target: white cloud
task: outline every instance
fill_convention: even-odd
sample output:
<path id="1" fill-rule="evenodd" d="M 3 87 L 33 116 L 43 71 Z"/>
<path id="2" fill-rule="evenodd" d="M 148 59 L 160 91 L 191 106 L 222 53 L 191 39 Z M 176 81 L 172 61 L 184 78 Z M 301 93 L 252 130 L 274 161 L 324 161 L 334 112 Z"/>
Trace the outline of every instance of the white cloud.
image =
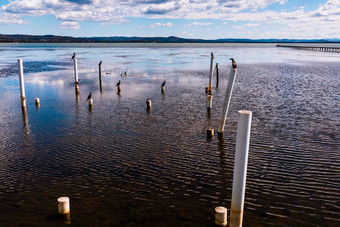
<path id="1" fill-rule="evenodd" d="M 193 23 L 189 24 L 186 25 L 189 26 L 207 26 L 212 24 L 213 23 L 204 22 L 200 22 L 194 21 Z"/>
<path id="2" fill-rule="evenodd" d="M 172 27 L 173 25 L 173 24 L 169 22 L 170 23 L 158 23 L 160 22 L 152 24 L 148 27 L 152 28 L 161 27 Z"/>
<path id="3" fill-rule="evenodd" d="M 59 28 L 64 29 L 71 29 L 75 30 L 80 29 L 80 26 L 78 22 L 75 22 L 66 21 L 62 22 L 59 26 Z"/>
<path id="4" fill-rule="evenodd" d="M 326 37 L 340 37 L 340 0 L 329 0 L 322 4 L 315 10 L 306 12 L 304 8 L 299 8 L 292 11 L 274 11 L 266 10 L 266 7 L 272 4 L 285 4 L 287 0 L 216 0 L 205 1 L 203 0 L 11 0 L 8 4 L 1 7 L 0 16 L 0 23 L 5 24 L 22 24 L 27 22 L 22 19 L 22 16 L 30 16 L 53 15 L 61 22 L 60 26 L 76 29 L 79 28 L 79 24 L 73 26 L 63 22 L 70 22 L 93 21 L 102 24 L 119 24 L 124 22 L 128 22 L 128 18 L 132 18 L 167 19 L 184 19 L 197 20 L 190 26 L 202 26 L 211 24 L 201 21 L 208 19 L 221 20 L 225 24 L 233 24 L 233 22 L 244 22 L 245 26 L 233 28 L 238 29 L 249 29 L 253 27 L 262 28 L 267 25 L 268 32 L 274 35 L 278 34 L 283 35 L 290 33 L 294 37 L 309 37 L 313 36 Z M 171 27 L 173 23 L 156 23 L 150 26 L 153 28 L 160 27 Z M 276 31 L 270 31 L 269 27 L 277 26 Z M 289 29 L 284 33 L 282 28 Z"/>

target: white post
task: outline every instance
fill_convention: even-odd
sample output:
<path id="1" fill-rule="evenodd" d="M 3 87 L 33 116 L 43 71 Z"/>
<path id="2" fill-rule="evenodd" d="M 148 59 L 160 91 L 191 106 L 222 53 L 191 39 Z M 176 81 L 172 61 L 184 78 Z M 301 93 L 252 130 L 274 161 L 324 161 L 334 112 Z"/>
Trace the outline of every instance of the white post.
<path id="1" fill-rule="evenodd" d="M 150 110 L 151 108 L 151 100 L 147 99 L 146 103 L 147 105 L 147 109 Z"/>
<path id="2" fill-rule="evenodd" d="M 93 99 L 89 99 L 88 102 L 89 106 L 92 107 L 93 105 Z"/>
<path id="3" fill-rule="evenodd" d="M 66 214 L 70 212 L 70 208 L 69 197 L 60 197 L 57 199 L 58 203 L 58 213 L 62 214 Z"/>
<path id="4" fill-rule="evenodd" d="M 207 98 L 207 109 L 210 110 L 212 109 L 212 95 L 208 95 Z"/>
<path id="5" fill-rule="evenodd" d="M 78 69 L 77 58 L 74 58 L 74 71 L 75 79 L 75 83 L 78 83 Z"/>
<path id="6" fill-rule="evenodd" d="M 20 91 L 21 103 L 22 107 L 26 107 L 26 99 L 25 94 L 24 79 L 23 68 L 23 64 L 22 59 L 18 59 L 18 67 L 19 75 Z"/>
<path id="7" fill-rule="evenodd" d="M 35 99 L 35 103 L 37 106 L 40 105 L 40 99 L 36 97 Z"/>
<path id="8" fill-rule="evenodd" d="M 221 226 L 227 226 L 227 209 L 225 207 L 219 206 L 215 208 L 215 224 Z"/>
<path id="9" fill-rule="evenodd" d="M 234 169 L 233 182 L 232 193 L 231 208 L 230 225 L 231 227 L 238 226 L 242 226 L 243 213 L 245 194 L 246 178 L 247 172 L 248 154 L 249 148 L 250 134 L 252 115 L 251 111 L 244 110 L 240 110 L 239 113 L 236 142 L 235 155 Z"/>
<path id="10" fill-rule="evenodd" d="M 228 81 L 226 94 L 224 103 L 223 110 L 221 117 L 219 121 L 218 129 L 218 133 L 223 133 L 226 121 L 228 110 L 232 93 L 233 85 L 236 77 L 237 71 L 236 69 L 231 68 L 231 70 L 230 77 Z"/>
<path id="11" fill-rule="evenodd" d="M 213 72 L 213 62 L 214 56 L 212 52 L 211 51 L 211 56 L 210 71 L 210 76 L 209 81 L 208 92 L 211 93 L 212 89 Z"/>

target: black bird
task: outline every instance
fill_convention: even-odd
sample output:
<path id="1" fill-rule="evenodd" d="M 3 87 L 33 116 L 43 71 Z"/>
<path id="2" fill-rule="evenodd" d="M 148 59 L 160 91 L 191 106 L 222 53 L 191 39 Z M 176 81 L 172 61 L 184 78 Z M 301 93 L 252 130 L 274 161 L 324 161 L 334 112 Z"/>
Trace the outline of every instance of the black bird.
<path id="1" fill-rule="evenodd" d="M 74 52 L 71 59 L 72 61 L 74 59 L 76 54 Z"/>
<path id="2" fill-rule="evenodd" d="M 237 65 L 233 58 L 230 58 L 231 61 L 232 59 L 232 65 L 233 69 L 236 69 L 237 67 Z"/>
<path id="3" fill-rule="evenodd" d="M 164 81 L 161 86 L 161 87 L 165 86 L 166 82 L 165 79 Z"/>
<path id="4" fill-rule="evenodd" d="M 99 67 L 102 63 L 102 62 L 101 60 L 99 63 Z"/>
<path id="5" fill-rule="evenodd" d="M 121 84 L 120 79 L 119 81 L 116 85 L 116 86 L 120 86 L 120 82 Z"/>
<path id="6" fill-rule="evenodd" d="M 90 94 L 88 96 L 86 101 L 87 101 L 92 98 L 92 93 L 90 91 Z"/>

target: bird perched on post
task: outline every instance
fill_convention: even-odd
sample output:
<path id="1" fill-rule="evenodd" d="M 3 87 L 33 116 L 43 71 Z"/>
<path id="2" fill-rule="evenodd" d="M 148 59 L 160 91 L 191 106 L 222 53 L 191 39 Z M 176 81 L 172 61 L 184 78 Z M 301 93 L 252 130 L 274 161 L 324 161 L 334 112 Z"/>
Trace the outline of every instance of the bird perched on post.
<path id="1" fill-rule="evenodd" d="M 119 81 L 116 85 L 116 86 L 120 86 L 121 81 L 119 79 Z"/>
<path id="2" fill-rule="evenodd" d="M 101 66 L 102 62 L 101 60 L 99 63 L 99 66 Z"/>
<path id="3" fill-rule="evenodd" d="M 232 68 L 235 70 L 237 67 L 237 65 L 233 58 L 230 58 L 231 61 L 232 59 Z"/>
<path id="4" fill-rule="evenodd" d="M 76 54 L 74 52 L 71 59 L 72 61 L 74 59 Z"/>
<path id="5" fill-rule="evenodd" d="M 166 83 L 165 79 L 161 86 L 162 87 L 164 87 Z"/>
<path id="6" fill-rule="evenodd" d="M 87 101 L 92 98 L 92 93 L 90 91 L 90 94 L 88 96 L 86 101 Z"/>

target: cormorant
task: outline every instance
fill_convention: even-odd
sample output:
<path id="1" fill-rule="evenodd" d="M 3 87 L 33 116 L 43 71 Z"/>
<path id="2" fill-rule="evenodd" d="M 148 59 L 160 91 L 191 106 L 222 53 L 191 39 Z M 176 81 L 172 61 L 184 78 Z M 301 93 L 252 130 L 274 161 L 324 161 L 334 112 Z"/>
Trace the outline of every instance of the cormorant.
<path id="1" fill-rule="evenodd" d="M 92 98 L 92 93 L 90 91 L 90 94 L 88 96 L 86 101 L 87 101 Z"/>
<path id="2" fill-rule="evenodd" d="M 161 87 L 165 86 L 166 82 L 165 79 L 164 81 L 161 86 Z"/>
<path id="3" fill-rule="evenodd" d="M 121 84 L 120 79 L 119 81 L 116 85 L 116 86 L 120 86 L 120 82 Z"/>
<path id="4" fill-rule="evenodd" d="M 231 61 L 232 59 L 232 65 L 233 69 L 236 69 L 237 67 L 237 65 L 233 58 L 230 58 Z"/>
<path id="5" fill-rule="evenodd" d="M 74 59 L 76 54 L 74 52 L 71 59 L 72 61 Z"/>
<path id="6" fill-rule="evenodd" d="M 99 67 L 102 63 L 102 62 L 101 60 L 99 63 Z"/>

